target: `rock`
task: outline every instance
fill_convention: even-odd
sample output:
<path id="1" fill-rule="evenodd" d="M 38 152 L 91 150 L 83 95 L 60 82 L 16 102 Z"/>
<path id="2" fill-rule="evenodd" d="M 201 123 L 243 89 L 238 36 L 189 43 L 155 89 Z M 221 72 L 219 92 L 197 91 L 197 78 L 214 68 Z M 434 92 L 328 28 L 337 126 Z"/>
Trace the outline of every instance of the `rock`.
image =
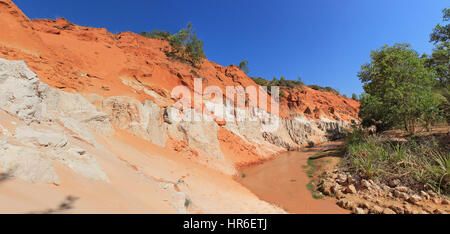
<path id="1" fill-rule="evenodd" d="M 337 178 L 337 174 L 333 173 L 330 175 L 330 178 L 335 180 Z"/>
<path id="2" fill-rule="evenodd" d="M 387 192 L 390 191 L 391 188 L 388 186 L 384 184 L 381 185 L 382 190 L 387 191 Z"/>
<path id="3" fill-rule="evenodd" d="M 439 209 L 436 209 L 432 212 L 435 214 L 445 214 L 445 212 Z"/>
<path id="4" fill-rule="evenodd" d="M 389 209 L 393 210 L 396 214 L 404 214 L 405 212 L 404 208 L 400 206 L 396 205 L 393 205 L 389 206 Z"/>
<path id="5" fill-rule="evenodd" d="M 363 179 L 362 181 L 361 179 L 360 186 L 365 189 L 370 189 L 371 185 L 367 180 Z"/>
<path id="6" fill-rule="evenodd" d="M 430 195 L 424 191 L 421 191 L 420 194 L 424 199 L 429 200 L 430 199 Z"/>
<path id="7" fill-rule="evenodd" d="M 377 191 L 378 192 L 382 191 L 381 190 L 381 187 L 376 184 L 373 184 L 372 186 L 373 190 Z"/>
<path id="8" fill-rule="evenodd" d="M 393 196 L 399 198 L 407 200 L 409 197 L 406 193 L 401 192 L 397 190 L 396 189 L 393 193 Z"/>
<path id="9" fill-rule="evenodd" d="M 335 194 L 336 194 L 336 193 L 341 191 L 341 186 L 339 184 L 335 184 L 331 186 L 330 191 Z"/>
<path id="10" fill-rule="evenodd" d="M 320 190 L 323 194 L 328 196 L 334 193 L 331 189 L 333 185 L 331 185 L 333 184 L 327 181 L 323 181 L 320 186 Z"/>
<path id="11" fill-rule="evenodd" d="M 181 122 L 178 128 L 179 131 L 183 134 L 189 145 L 191 147 L 199 151 L 204 152 L 212 156 L 216 159 L 220 161 L 224 159 L 224 156 L 220 148 L 220 144 L 217 136 L 217 132 L 219 127 L 214 121 L 192 121 L 188 122 Z M 197 115 L 196 111 L 193 115 Z"/>
<path id="12" fill-rule="evenodd" d="M 369 208 L 370 213 L 377 214 L 383 214 L 384 210 L 383 208 L 377 205 L 375 205 Z"/>
<path id="13" fill-rule="evenodd" d="M 351 210 L 356 207 L 355 203 L 349 200 L 344 198 L 345 199 L 340 199 L 337 203 L 337 205 L 341 207 L 342 208 L 346 209 Z"/>
<path id="14" fill-rule="evenodd" d="M 398 214 L 396 212 L 389 208 L 385 208 L 384 210 L 383 208 L 382 214 Z"/>
<path id="15" fill-rule="evenodd" d="M 414 195 L 410 196 L 407 200 L 409 200 L 407 201 L 413 204 L 416 204 L 422 200 L 420 196 L 416 195 Z"/>
<path id="16" fill-rule="evenodd" d="M 87 98 L 79 94 L 63 92 L 58 90 L 52 89 L 48 87 L 44 91 L 40 91 L 40 95 L 43 97 L 42 110 L 42 120 L 59 120 L 60 122 L 64 122 L 66 128 L 72 127 L 72 131 L 79 135 L 84 137 L 88 134 L 90 139 L 84 139 L 94 142 L 95 138 L 86 128 L 91 129 L 101 134 L 110 135 L 115 132 L 108 115 L 105 113 L 97 111 L 97 108 L 88 101 Z M 80 129 L 83 132 L 79 132 Z"/>
<path id="17" fill-rule="evenodd" d="M 347 177 L 347 181 L 346 181 L 348 185 L 351 185 L 356 183 L 356 181 L 351 175 Z"/>
<path id="18" fill-rule="evenodd" d="M 68 143 L 68 139 L 64 134 L 55 132 L 47 131 L 39 131 L 35 130 L 28 126 L 24 126 L 26 127 L 21 127 L 16 129 L 16 133 L 15 138 L 20 142 L 25 145 L 32 147 L 34 146 L 39 147 L 58 147 L 60 148 L 66 146 Z"/>
<path id="19" fill-rule="evenodd" d="M 441 204 L 440 199 L 436 198 L 432 198 L 431 201 L 436 204 L 440 204 L 440 202 Z"/>
<path id="20" fill-rule="evenodd" d="M 395 191 L 404 192 L 402 193 L 406 193 L 410 190 L 406 187 L 400 186 L 402 187 L 397 187 L 396 186 Z"/>
<path id="21" fill-rule="evenodd" d="M 449 201 L 445 199 L 444 198 L 441 202 L 442 205 L 449 205 Z"/>
<path id="22" fill-rule="evenodd" d="M 9 145 L 8 144 L 0 148 L 0 169 L 5 172 L 16 178 L 22 179 L 30 183 L 59 183 L 59 177 L 54 170 L 48 157 L 45 153 L 34 149 L 18 146 Z"/>
<path id="23" fill-rule="evenodd" d="M 336 191 L 335 193 L 335 197 L 339 199 L 343 198 L 346 196 L 340 191 Z"/>
<path id="24" fill-rule="evenodd" d="M 398 186 L 400 184 L 400 180 L 398 179 L 393 179 L 389 181 L 389 186 L 394 188 Z"/>
<path id="25" fill-rule="evenodd" d="M 434 191 L 430 190 L 427 191 L 427 192 L 430 196 L 432 198 L 437 198 L 438 196 Z"/>
<path id="26" fill-rule="evenodd" d="M 411 206 L 407 205 L 405 205 L 404 208 L 404 214 L 414 214 L 415 212 L 412 208 Z"/>
<path id="27" fill-rule="evenodd" d="M 339 174 L 336 180 L 336 182 L 340 184 L 341 185 L 345 185 L 345 184 L 347 181 L 347 176 L 344 174 Z"/>
<path id="28" fill-rule="evenodd" d="M 370 206 L 369 202 L 364 201 L 360 203 L 359 202 L 358 207 L 360 207 L 366 209 L 370 209 L 371 205 Z"/>
<path id="29" fill-rule="evenodd" d="M 109 178 L 100 166 L 95 158 L 88 153 L 85 149 L 78 147 L 72 147 L 67 150 L 56 150 L 49 153 L 48 157 L 53 160 L 57 161 L 67 166 L 80 175 L 89 179 L 98 180 L 102 180 L 109 183 Z"/>
<path id="30" fill-rule="evenodd" d="M 157 145 L 164 147 L 167 141 L 168 137 L 166 129 L 163 123 L 163 111 L 153 102 L 148 100 L 143 104 L 139 101 L 130 97 L 110 97 L 104 100 L 103 100 L 101 109 L 108 115 L 114 125 L 119 127 L 121 129 L 127 130 L 136 136 L 141 137 Z"/>
<path id="31" fill-rule="evenodd" d="M 368 211 L 362 208 L 358 207 L 354 207 L 352 210 L 353 213 L 356 214 L 367 214 L 368 212 Z"/>
<path id="32" fill-rule="evenodd" d="M 39 93 L 40 88 L 45 87 L 39 80 L 36 74 L 28 68 L 24 61 L 10 61 L 0 58 L 0 108 L 13 115 L 17 116 L 23 120 L 28 124 L 41 121 L 42 103 L 42 97 Z"/>
<path id="33" fill-rule="evenodd" d="M 428 212 L 424 210 L 421 210 L 420 209 L 419 214 L 430 214 Z"/>
<path id="34" fill-rule="evenodd" d="M 357 191 L 354 185 L 352 184 L 351 184 L 345 188 L 344 192 L 350 194 L 356 194 L 357 192 Z"/>

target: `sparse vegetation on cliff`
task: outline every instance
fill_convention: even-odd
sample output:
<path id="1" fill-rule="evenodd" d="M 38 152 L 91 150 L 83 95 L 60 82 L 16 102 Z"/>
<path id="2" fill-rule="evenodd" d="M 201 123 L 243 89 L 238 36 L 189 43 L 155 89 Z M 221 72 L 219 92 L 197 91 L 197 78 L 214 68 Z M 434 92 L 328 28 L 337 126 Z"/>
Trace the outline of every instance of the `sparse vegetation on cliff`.
<path id="1" fill-rule="evenodd" d="M 168 31 L 163 31 L 155 30 L 152 32 L 142 32 L 141 35 L 148 38 L 165 40 L 169 42 L 171 48 L 166 48 L 166 55 L 169 57 L 192 63 L 194 65 L 201 64 L 203 59 L 206 58 L 203 48 L 204 44 L 198 37 L 192 27 L 192 23 L 188 23 L 187 28 L 181 29 L 178 33 L 172 34 Z"/>
<path id="2" fill-rule="evenodd" d="M 314 84 L 312 85 L 308 85 L 308 87 L 313 89 L 315 90 L 327 92 L 333 93 L 337 95 L 340 95 L 340 93 L 336 90 L 331 87 L 323 87 L 318 85 L 314 85 Z"/>
<path id="3" fill-rule="evenodd" d="M 288 88 L 301 88 L 305 85 L 300 76 L 299 78 L 298 76 L 297 80 L 288 80 L 283 76 L 279 79 L 275 77 L 270 81 L 265 79 L 261 77 L 250 77 L 255 83 L 261 86 L 278 86 Z M 338 91 L 331 87 L 324 87 L 317 85 L 308 85 L 308 87 L 319 91 L 332 93 L 336 95 L 341 95 Z"/>
<path id="4" fill-rule="evenodd" d="M 279 81 L 275 76 L 271 81 L 269 81 L 260 77 L 250 77 L 254 82 L 261 86 L 277 86 L 289 88 L 293 88 L 295 87 L 300 88 L 304 86 L 304 84 L 299 76 L 296 81 L 292 80 L 288 80 L 284 77 L 282 76 Z"/>
<path id="5" fill-rule="evenodd" d="M 247 74 L 249 73 L 248 62 L 247 60 L 243 60 L 243 61 L 239 63 L 239 68 L 243 71 L 245 71 L 243 72 Z"/>

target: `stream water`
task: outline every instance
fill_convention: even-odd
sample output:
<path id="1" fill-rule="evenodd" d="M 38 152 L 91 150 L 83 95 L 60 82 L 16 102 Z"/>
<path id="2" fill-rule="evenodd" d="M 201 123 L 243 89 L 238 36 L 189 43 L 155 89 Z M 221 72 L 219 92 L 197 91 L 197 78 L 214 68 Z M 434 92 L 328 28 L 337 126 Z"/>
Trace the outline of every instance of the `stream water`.
<path id="1" fill-rule="evenodd" d="M 319 152 L 336 147 L 341 143 L 337 142 L 331 142 L 308 149 L 305 149 L 299 152 L 288 152 L 278 155 L 272 160 L 257 165 L 253 165 L 243 169 L 240 171 L 241 175 L 237 180 L 261 199 L 278 206 L 290 213 L 309 214 L 321 214 L 319 213 L 332 214 L 349 213 L 349 212 L 337 206 L 333 200 L 329 198 L 317 199 L 313 198 L 311 192 L 306 188 L 311 179 L 307 175 L 303 166 L 307 164 L 308 158 Z"/>

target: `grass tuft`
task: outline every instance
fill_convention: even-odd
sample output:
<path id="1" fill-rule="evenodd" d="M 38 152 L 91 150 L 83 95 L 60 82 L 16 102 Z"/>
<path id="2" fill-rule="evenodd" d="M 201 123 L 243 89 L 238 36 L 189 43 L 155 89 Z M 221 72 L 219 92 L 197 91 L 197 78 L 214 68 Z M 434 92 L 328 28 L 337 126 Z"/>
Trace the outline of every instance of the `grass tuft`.
<path id="1" fill-rule="evenodd" d="M 427 185 L 437 192 L 447 195 L 450 193 L 450 153 L 443 144 L 439 142 L 433 137 L 422 138 L 410 137 L 407 141 L 401 142 L 396 142 L 380 136 L 370 136 L 359 130 L 355 130 L 349 134 L 346 143 L 346 162 L 349 168 L 364 177 L 372 179 L 375 178 L 386 181 L 396 178 L 413 188 L 422 188 Z"/>

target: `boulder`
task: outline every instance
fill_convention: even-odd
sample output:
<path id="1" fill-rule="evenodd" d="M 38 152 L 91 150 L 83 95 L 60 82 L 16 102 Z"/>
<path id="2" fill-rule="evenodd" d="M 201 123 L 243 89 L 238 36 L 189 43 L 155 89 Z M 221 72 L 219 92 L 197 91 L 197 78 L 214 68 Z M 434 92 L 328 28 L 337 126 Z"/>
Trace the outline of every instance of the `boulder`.
<path id="1" fill-rule="evenodd" d="M 344 192 L 350 194 L 356 194 L 357 192 L 357 191 L 354 185 L 352 184 L 351 184 L 345 188 Z"/>
<path id="2" fill-rule="evenodd" d="M 368 214 L 368 211 L 365 209 L 358 207 L 354 207 L 352 210 L 353 213 L 356 214 Z"/>
<path id="3" fill-rule="evenodd" d="M 401 187 L 397 187 L 396 186 L 395 191 L 403 192 L 404 193 L 408 193 L 409 191 L 410 190 L 406 187 L 400 186 Z"/>
<path id="4" fill-rule="evenodd" d="M 417 195 L 413 195 L 411 196 L 407 199 L 408 201 L 409 202 L 413 204 L 416 204 L 422 200 L 423 199 L 419 196 Z"/>
<path id="5" fill-rule="evenodd" d="M 396 212 L 389 208 L 384 208 L 382 212 L 382 214 L 396 214 Z"/>
<path id="6" fill-rule="evenodd" d="M 389 181 L 389 186 L 394 188 L 398 186 L 400 184 L 400 180 L 398 179 L 393 179 Z"/>

